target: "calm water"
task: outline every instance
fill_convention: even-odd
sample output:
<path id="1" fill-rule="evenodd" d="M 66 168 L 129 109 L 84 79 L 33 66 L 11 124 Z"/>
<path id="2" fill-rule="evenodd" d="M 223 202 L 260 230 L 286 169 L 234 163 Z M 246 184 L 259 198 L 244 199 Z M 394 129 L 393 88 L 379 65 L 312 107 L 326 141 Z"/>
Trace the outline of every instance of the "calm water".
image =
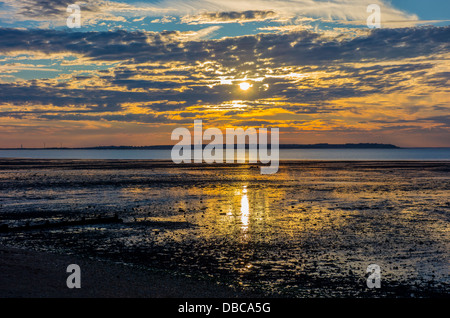
<path id="1" fill-rule="evenodd" d="M 404 149 L 280 149 L 280 159 L 291 160 L 396 160 L 450 160 L 450 148 L 408 148 Z M 24 158 L 47 159 L 143 159 L 170 160 L 171 150 L 110 150 L 87 150 L 65 149 L 38 149 L 36 150 L 0 150 L 0 158 Z"/>

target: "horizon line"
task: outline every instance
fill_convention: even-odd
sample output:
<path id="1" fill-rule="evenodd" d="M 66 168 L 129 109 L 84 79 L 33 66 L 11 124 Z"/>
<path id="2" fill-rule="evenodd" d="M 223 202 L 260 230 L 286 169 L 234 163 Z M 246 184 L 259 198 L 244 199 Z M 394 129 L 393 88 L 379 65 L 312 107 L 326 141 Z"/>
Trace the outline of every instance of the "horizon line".
<path id="1" fill-rule="evenodd" d="M 424 148 L 450 148 L 450 146 L 435 146 L 431 147 L 421 146 L 403 147 L 392 144 L 378 143 L 356 143 L 334 144 L 325 143 L 307 144 L 295 144 L 287 143 L 285 144 L 279 144 L 279 149 L 347 149 L 401 149 Z M 139 150 L 152 149 L 159 150 L 170 149 L 174 147 L 174 145 L 152 145 L 140 146 L 122 145 L 118 146 L 114 145 L 110 145 L 106 146 L 92 146 L 70 147 L 16 147 L 0 147 L 0 150 L 41 150 L 45 149 L 50 150 L 113 150 L 115 149 L 120 150 L 134 149 Z M 251 145 L 256 145 L 255 144 L 244 144 L 232 144 L 235 148 L 240 145 L 244 145 L 246 149 Z M 188 144 L 182 145 L 176 144 L 179 146 L 194 146 Z M 222 144 L 222 148 L 226 149 L 226 144 Z M 266 146 L 271 148 L 271 144 L 269 142 Z M 204 148 L 207 144 L 202 144 L 202 148 Z M 209 144 L 210 145 L 221 145 L 219 144 Z"/>

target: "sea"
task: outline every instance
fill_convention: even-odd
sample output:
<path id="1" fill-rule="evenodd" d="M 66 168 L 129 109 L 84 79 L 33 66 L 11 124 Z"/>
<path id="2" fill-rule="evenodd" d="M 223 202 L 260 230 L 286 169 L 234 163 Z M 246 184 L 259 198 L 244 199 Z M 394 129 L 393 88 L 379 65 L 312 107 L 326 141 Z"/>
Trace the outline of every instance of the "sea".
<path id="1" fill-rule="evenodd" d="M 280 160 L 309 160 L 340 161 L 379 160 L 383 161 L 422 160 L 428 161 L 443 160 L 450 160 L 450 148 L 396 148 L 394 149 L 280 149 L 279 156 Z M 10 150 L 0 150 L 0 158 L 16 158 L 39 159 L 88 159 L 147 160 L 171 160 L 171 149 L 12 149 Z"/>

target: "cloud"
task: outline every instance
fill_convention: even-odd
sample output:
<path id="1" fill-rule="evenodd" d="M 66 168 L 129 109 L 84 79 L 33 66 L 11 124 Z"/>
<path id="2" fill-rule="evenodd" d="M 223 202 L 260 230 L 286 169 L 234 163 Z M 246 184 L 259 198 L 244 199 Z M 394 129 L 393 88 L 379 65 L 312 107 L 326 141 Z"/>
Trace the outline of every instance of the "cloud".
<path id="1" fill-rule="evenodd" d="M 314 65 L 326 63 L 368 61 L 373 60 L 391 60 L 445 53 L 449 50 L 450 27 L 427 27 L 422 28 L 388 29 L 377 29 L 364 36 L 352 38 L 326 38 L 322 34 L 309 31 L 301 31 L 282 34 L 264 34 L 204 41 L 184 41 L 189 33 L 176 31 L 150 32 L 117 30 L 112 32 L 70 32 L 51 30 L 34 30 L 0 29 L 0 52 L 5 54 L 16 51 L 54 53 L 69 52 L 82 55 L 93 60 L 146 62 L 157 61 L 183 61 L 188 62 L 209 60 L 229 66 L 241 65 L 246 62 L 255 62 L 255 56 L 259 59 L 272 59 L 282 64 L 299 65 Z M 206 34 L 217 29 L 207 29 Z"/>
<path id="2" fill-rule="evenodd" d="M 171 17 L 165 16 L 164 17 L 152 20 L 150 23 L 168 23 L 173 22 L 177 19 L 175 17 Z M 138 19 L 134 20 L 137 21 L 141 21 Z M 142 17 L 141 20 L 143 19 Z"/>
<path id="3" fill-rule="evenodd" d="M 3 18 L 11 22 L 16 21 L 34 21 L 41 22 L 43 26 L 48 26 L 50 22 L 54 26 L 61 26 L 66 25 L 66 20 L 69 14 L 66 10 L 69 5 L 74 4 L 79 4 L 81 11 L 81 20 L 83 26 L 90 25 L 94 25 L 100 21 L 111 21 L 126 22 L 125 17 L 135 17 L 139 14 L 148 16 L 162 14 L 167 11 L 150 5 L 142 4 L 136 4 L 136 5 L 118 1 L 96 0 L 84 0 L 80 1 L 66 0 L 23 0 L 19 1 L 11 0 L 4 0 L 6 7 L 0 14 Z"/>
<path id="4" fill-rule="evenodd" d="M 427 117 L 420 120 L 428 121 L 432 121 L 439 124 L 443 124 L 442 125 L 441 127 L 450 128 L 450 115 L 444 115 L 440 116 L 437 116 Z"/>
<path id="5" fill-rule="evenodd" d="M 68 32 L 52 30 L 34 30 L 0 29 L 0 53 L 8 56 L 8 63 L 13 63 L 15 56 L 42 54 L 70 56 L 82 61 L 98 62 L 106 68 L 84 74 L 74 72 L 52 79 L 5 82 L 0 84 L 0 117 L 39 121 L 110 122 L 153 124 L 182 123 L 192 121 L 192 114 L 199 114 L 213 124 L 281 124 L 288 122 L 302 131 L 310 130 L 361 131 L 408 125 L 421 129 L 429 127 L 445 127 L 437 121 L 444 121 L 448 99 L 448 67 L 450 27 L 426 27 L 428 28 L 380 29 L 350 36 L 334 35 L 306 30 L 299 30 L 277 34 L 260 34 L 212 40 L 196 39 L 185 32 L 174 31 L 154 32 L 116 30 L 108 32 Z M 245 80 L 252 84 L 252 88 L 244 93 L 237 84 Z M 412 123 L 381 123 L 392 118 L 406 118 Z M 431 120 L 414 120 L 427 117 Z"/>
<path id="6" fill-rule="evenodd" d="M 191 41 L 198 40 L 207 39 L 212 36 L 215 32 L 222 28 L 220 27 L 222 26 L 211 26 L 195 31 L 191 31 L 183 32 L 179 33 L 179 36 L 180 40 L 185 41 Z"/>
<path id="7" fill-rule="evenodd" d="M 216 13 L 205 12 L 198 15 L 190 16 L 186 16 L 182 17 L 181 22 L 191 24 L 208 24 L 215 23 L 213 24 L 222 23 L 242 23 L 268 20 L 276 18 L 277 14 L 272 10 L 256 11 L 258 10 L 249 10 L 238 12 L 234 11 L 230 12 L 214 12 Z"/>
<path id="8" fill-rule="evenodd" d="M 421 123 L 426 122 L 430 123 L 435 124 L 441 128 L 450 128 L 450 115 L 442 115 L 438 116 L 420 117 L 412 119 L 394 119 L 378 120 L 374 120 L 375 123 L 388 124 L 386 127 L 394 127 L 413 128 L 417 128 Z M 397 127 L 391 124 L 402 124 Z"/>
<path id="9" fill-rule="evenodd" d="M 450 87 L 450 71 L 444 71 L 442 72 L 438 72 L 434 74 L 429 75 L 424 79 L 423 83 L 434 87 L 439 87 L 443 88 Z"/>
<path id="10" fill-rule="evenodd" d="M 95 23 L 100 18 L 103 20 L 115 20 L 118 18 L 107 11 L 106 9 L 107 1 L 97 0 L 76 1 L 68 0 L 24 0 L 20 1 L 5 1 L 10 7 L 11 15 L 14 21 L 28 21 L 51 22 L 55 25 L 65 25 L 69 13 L 66 12 L 68 6 L 72 4 L 79 4 L 83 14 L 81 15 L 83 24 Z"/>
<path id="11" fill-rule="evenodd" d="M 66 7 L 70 4 L 77 3 L 81 5 L 83 25 L 93 25 L 101 20 L 112 21 L 126 21 L 124 17 L 130 17 L 135 21 L 137 17 L 148 16 L 158 17 L 158 23 L 164 23 L 175 17 L 180 17 L 184 23 L 193 24 L 240 22 L 261 21 L 271 19 L 277 19 L 277 21 L 294 21 L 299 19 L 317 19 L 345 23 L 351 21 L 355 24 L 366 24 L 367 15 L 367 5 L 372 3 L 380 5 L 382 14 L 382 23 L 398 23 L 407 23 L 418 20 L 417 15 L 407 13 L 393 7 L 389 0 L 380 0 L 363 1 L 357 0 L 335 0 L 331 1 L 309 0 L 230 0 L 226 1 L 218 0 L 193 0 L 188 2 L 183 0 L 166 0 L 148 3 L 142 2 L 129 2 L 98 0 L 75 1 L 69 0 L 24 0 L 20 1 L 4 0 L 6 10 L 1 14 L 5 20 L 12 18 L 16 21 L 37 21 L 43 23 L 50 23 L 55 26 L 64 25 L 67 17 Z"/>
<path id="12" fill-rule="evenodd" d="M 74 121 L 111 121 L 126 122 L 149 123 L 163 123 L 167 121 L 167 116 L 162 115 L 146 114 L 116 114 L 112 115 L 102 114 L 97 115 L 75 114 L 60 114 L 43 114 L 38 116 L 39 119 Z"/>
<path id="13" fill-rule="evenodd" d="M 366 7 L 370 4 L 378 4 L 381 8 L 383 21 L 403 21 L 418 20 L 417 15 L 407 13 L 393 7 L 390 1 L 380 0 L 363 1 L 359 0 L 334 0 L 330 1 L 310 0 L 230 0 L 226 1 L 218 0 L 197 0 L 188 2 L 181 0 L 166 0 L 158 3 L 158 7 L 163 8 L 173 8 L 173 14 L 184 16 L 188 13 L 190 17 L 196 17 L 196 21 L 203 24 L 207 21 L 217 21 L 217 23 L 222 23 L 227 20 L 240 19 L 246 20 L 237 16 L 243 12 L 272 12 L 277 15 L 277 19 L 291 19 L 302 17 L 320 19 L 328 21 L 355 21 L 359 24 L 365 24 L 368 16 Z M 186 22 L 191 22 L 188 16 Z M 230 18 L 228 13 L 232 13 Z"/>
<path id="14" fill-rule="evenodd" d="M 57 139 L 64 135 L 91 141 L 91 134 L 100 134 L 104 140 L 140 134 L 137 143 L 150 131 L 170 133 L 170 125 L 192 124 L 194 118 L 203 118 L 208 124 L 220 127 L 229 125 L 276 126 L 292 133 L 291 137 L 319 135 L 322 131 L 326 138 L 340 138 L 346 134 L 355 140 L 367 132 L 397 137 L 401 134 L 448 143 L 449 119 L 448 115 L 450 39 L 450 27 L 408 27 L 424 23 L 417 16 L 397 9 L 387 0 L 252 0 L 201 0 L 123 1 L 89 0 L 79 2 L 82 12 L 82 29 L 65 28 L 69 0 L 3 0 L 0 13 L 3 24 L 8 23 L 21 28 L 0 28 L 0 85 L 0 131 L 7 136 L 20 140 L 20 131 L 27 133 L 34 131 L 40 143 L 41 134 L 54 134 Z M 378 3 L 381 8 L 383 28 L 374 30 L 348 26 L 365 25 L 367 16 L 367 4 Z M 244 81 L 251 83 L 251 89 L 242 92 L 238 84 Z M 157 32 L 138 29 L 179 29 Z M 392 26 L 409 26 L 404 28 L 388 29 Z M 109 137 L 109 132 L 120 134 Z"/>

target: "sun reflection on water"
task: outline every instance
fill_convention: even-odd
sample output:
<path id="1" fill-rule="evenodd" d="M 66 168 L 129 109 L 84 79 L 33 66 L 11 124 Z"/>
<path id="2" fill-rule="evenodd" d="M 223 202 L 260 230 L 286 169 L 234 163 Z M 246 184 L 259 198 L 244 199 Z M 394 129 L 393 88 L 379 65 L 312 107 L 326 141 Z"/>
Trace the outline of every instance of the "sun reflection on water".
<path id="1" fill-rule="evenodd" d="M 241 203 L 241 211 L 240 209 L 241 214 L 241 218 L 242 228 L 243 232 L 247 232 L 249 224 L 249 213 L 250 215 L 249 207 L 249 203 L 247 193 L 247 186 L 244 185 L 242 190 Z"/>

